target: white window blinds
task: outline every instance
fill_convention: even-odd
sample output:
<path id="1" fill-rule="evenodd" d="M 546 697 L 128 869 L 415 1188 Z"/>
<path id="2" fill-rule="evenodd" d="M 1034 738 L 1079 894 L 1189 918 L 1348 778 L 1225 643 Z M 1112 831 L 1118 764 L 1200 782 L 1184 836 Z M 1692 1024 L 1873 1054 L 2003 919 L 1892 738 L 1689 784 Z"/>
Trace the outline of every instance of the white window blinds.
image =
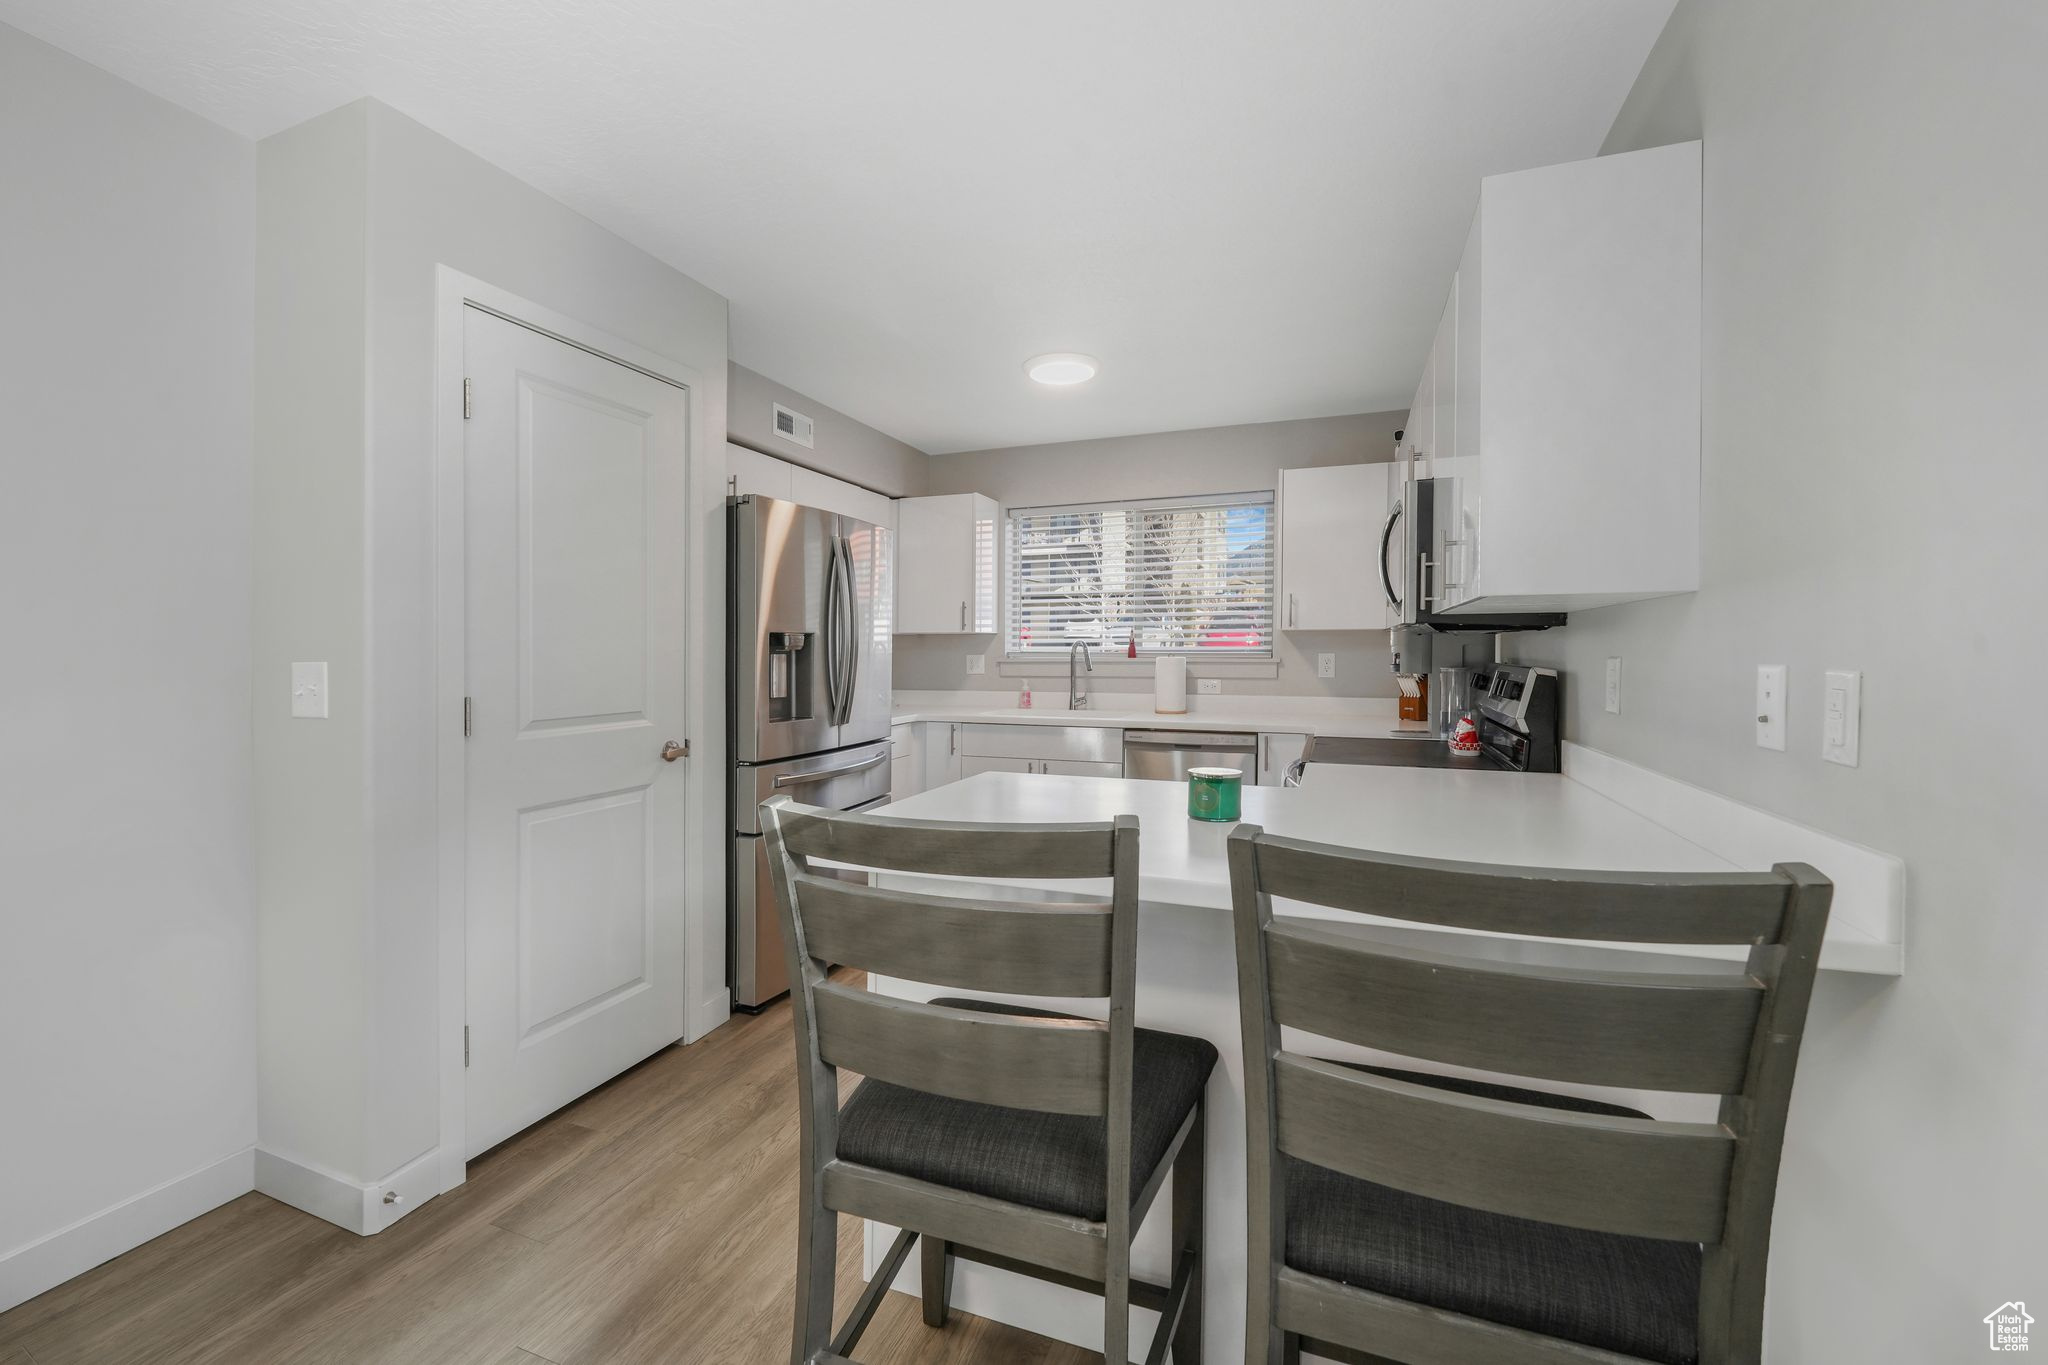
<path id="1" fill-rule="evenodd" d="M 1059 653 L 1076 643 L 1120 652 L 1134 633 L 1140 653 L 1183 652 L 1198 656 L 1269 656 L 1272 650 L 1275 559 L 1272 493 L 1262 492 L 1187 498 L 1013 509 L 1009 513 L 1005 572 L 1007 648 L 1012 656 Z"/>

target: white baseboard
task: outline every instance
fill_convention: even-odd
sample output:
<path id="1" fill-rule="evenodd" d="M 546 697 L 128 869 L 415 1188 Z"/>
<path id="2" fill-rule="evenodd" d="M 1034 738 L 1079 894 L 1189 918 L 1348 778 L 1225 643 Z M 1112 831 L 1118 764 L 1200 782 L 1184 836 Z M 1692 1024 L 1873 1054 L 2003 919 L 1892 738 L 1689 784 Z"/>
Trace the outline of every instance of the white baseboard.
<path id="1" fill-rule="evenodd" d="M 313 1163 L 297 1161 L 261 1148 L 255 1152 L 254 1189 L 272 1198 L 363 1236 L 376 1234 L 444 1189 L 439 1146 L 417 1157 L 383 1180 L 368 1184 L 356 1182 Z M 384 1202 L 387 1192 L 398 1196 L 396 1202 Z"/>
<path id="2" fill-rule="evenodd" d="M 121 1254 L 254 1189 L 255 1150 L 246 1148 L 188 1174 L 173 1179 L 39 1239 L 0 1256 L 0 1313 Z"/>

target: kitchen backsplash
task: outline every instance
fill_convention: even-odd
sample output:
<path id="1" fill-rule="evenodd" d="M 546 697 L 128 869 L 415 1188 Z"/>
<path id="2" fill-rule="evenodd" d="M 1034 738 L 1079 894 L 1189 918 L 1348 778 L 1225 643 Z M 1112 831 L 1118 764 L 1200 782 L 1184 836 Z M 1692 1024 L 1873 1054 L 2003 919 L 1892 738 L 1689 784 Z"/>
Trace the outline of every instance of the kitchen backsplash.
<path id="1" fill-rule="evenodd" d="M 1225 695 L 1380 697 L 1396 696 L 1385 633 L 1376 632 L 1283 632 L 1278 642 L 1275 677 L 1228 676 L 1221 681 Z M 893 679 L 896 690 L 1016 692 L 1026 679 L 1001 672 L 1003 644 L 1000 636 L 896 636 Z M 1151 693 L 1152 669 L 1149 658 L 1133 671 L 1121 651 L 1096 651 L 1097 671 L 1087 677 L 1090 690 L 1102 693 Z M 1065 675 L 1063 659 L 1055 676 L 1032 674 L 1029 678 L 1034 691 L 1064 692 Z M 1335 655 L 1335 677 L 1317 677 L 1317 654 Z M 980 675 L 967 673 L 968 656 L 979 656 L 984 670 Z M 1198 660 L 1189 687 L 1201 676 Z"/>

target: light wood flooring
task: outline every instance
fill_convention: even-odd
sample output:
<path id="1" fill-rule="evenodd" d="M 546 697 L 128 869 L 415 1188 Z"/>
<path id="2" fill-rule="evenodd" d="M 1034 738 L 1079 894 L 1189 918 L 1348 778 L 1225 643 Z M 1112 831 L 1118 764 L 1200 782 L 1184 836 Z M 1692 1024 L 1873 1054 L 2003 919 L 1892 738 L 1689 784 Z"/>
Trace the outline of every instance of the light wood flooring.
<path id="1" fill-rule="evenodd" d="M 754 1018 L 741 1016 L 692 1047 L 669 1049 L 471 1163 L 467 1181 L 373 1238 L 358 1237 L 258 1194 L 247 1195 L 0 1316 L 0 1365 L 367 1365 L 695 1365 L 763 1365 L 788 1359 L 794 1265 L 797 1128 L 790 1020 L 786 1001 Z M 892 1293 L 855 1354 L 873 1365 L 1085 1365 L 1102 1357 L 956 1312 L 946 1329 L 924 1327 L 914 1298 Z M 842 1318 L 861 1287 L 858 1223 L 842 1219 L 839 1312 Z"/>

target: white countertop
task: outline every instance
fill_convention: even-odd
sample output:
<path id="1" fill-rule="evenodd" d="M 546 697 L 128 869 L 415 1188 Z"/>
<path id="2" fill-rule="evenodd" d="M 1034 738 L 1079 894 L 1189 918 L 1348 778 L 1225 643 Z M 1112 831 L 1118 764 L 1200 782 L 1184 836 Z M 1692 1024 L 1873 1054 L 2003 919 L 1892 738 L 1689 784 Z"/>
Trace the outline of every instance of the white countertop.
<path id="1" fill-rule="evenodd" d="M 1571 778 L 1558 775 L 1375 767 L 1313 766 L 1303 788 L 1248 786 L 1242 792 L 1243 820 L 1287 836 L 1406 855 L 1527 866 L 1635 871 L 1737 871 L 1746 869 Z M 1184 783 L 986 772 L 897 802 L 887 809 L 892 816 L 977 822 L 1099 821 L 1134 813 L 1141 821 L 1141 897 L 1149 903 L 1227 909 L 1231 902 L 1225 847 L 1232 825 L 1189 820 Z M 1898 974 L 1899 945 L 1880 942 L 1840 914 L 1832 917 L 1822 957 L 1822 968 Z M 1740 960 L 1741 949 L 1708 945 L 1658 945 L 1657 954 Z M 1425 937 L 1453 931 L 1390 920 L 1366 920 L 1381 929 Z M 1639 951 L 1589 943 L 1568 945 L 1606 955 Z M 1529 944 L 1533 941 L 1489 935 L 1504 942 Z"/>

